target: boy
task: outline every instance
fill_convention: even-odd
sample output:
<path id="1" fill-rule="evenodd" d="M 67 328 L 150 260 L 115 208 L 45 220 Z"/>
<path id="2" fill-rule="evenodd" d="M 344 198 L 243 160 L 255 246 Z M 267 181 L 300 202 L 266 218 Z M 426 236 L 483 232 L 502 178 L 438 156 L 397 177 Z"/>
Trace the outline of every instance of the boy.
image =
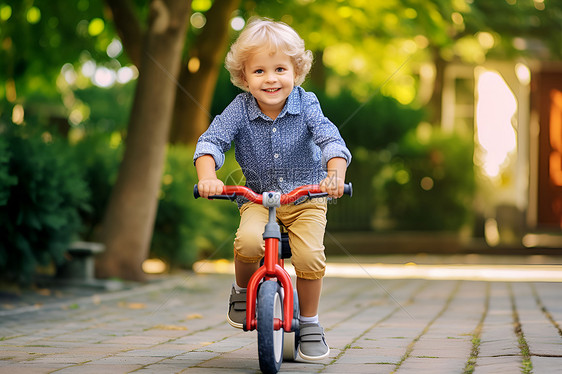
<path id="1" fill-rule="evenodd" d="M 275 191 L 286 193 L 301 185 L 320 184 L 322 190 L 334 199 L 342 196 L 346 169 L 351 159 L 351 155 L 337 129 L 322 113 L 316 96 L 300 87 L 311 67 L 313 54 L 304 48 L 304 42 L 292 28 L 285 24 L 264 19 L 252 19 L 232 46 L 226 58 L 226 68 L 230 71 L 232 83 L 246 92 L 237 96 L 222 113 L 213 120 L 209 128 L 199 139 L 194 156 L 198 177 L 199 194 L 203 197 L 221 194 L 223 185 L 214 172 L 224 163 L 224 155 L 234 140 L 236 158 L 246 178 L 246 185 L 256 192 Z M 301 339 L 298 353 L 304 360 L 319 360 L 328 356 L 329 349 L 318 319 L 318 308 L 325 268 L 325 259 L 323 241 L 325 231 L 327 205 L 324 198 L 281 207 L 277 209 L 277 217 L 288 229 L 293 263 L 297 276 L 297 289 L 300 307 L 300 325 Z M 245 312 L 247 283 L 258 267 L 264 252 L 263 230 L 268 217 L 268 208 L 249 202 L 239 201 L 241 219 L 234 243 L 235 281 L 231 290 L 227 319 L 232 326 L 242 328 Z"/>

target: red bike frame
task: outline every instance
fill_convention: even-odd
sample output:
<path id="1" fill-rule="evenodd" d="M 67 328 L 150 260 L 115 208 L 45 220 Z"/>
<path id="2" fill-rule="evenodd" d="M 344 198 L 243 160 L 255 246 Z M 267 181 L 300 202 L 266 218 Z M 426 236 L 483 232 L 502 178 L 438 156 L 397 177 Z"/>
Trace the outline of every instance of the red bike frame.
<path id="1" fill-rule="evenodd" d="M 293 288 L 291 279 L 284 267 L 284 261 L 279 255 L 279 237 L 265 237 L 265 243 L 264 264 L 252 275 L 247 286 L 246 307 L 246 321 L 244 325 L 244 330 L 249 331 L 257 329 L 256 308 L 257 291 L 259 283 L 262 279 L 277 279 L 285 290 L 283 301 L 283 322 L 279 319 L 274 319 L 274 330 L 282 329 L 286 332 L 293 331 Z M 287 194 L 277 195 L 272 204 L 269 200 L 277 193 L 273 192 L 266 192 L 260 195 L 245 186 L 223 186 L 222 195 L 209 196 L 209 199 L 222 199 L 235 200 L 237 196 L 242 196 L 255 203 L 263 205 L 269 209 L 269 223 L 275 223 L 275 210 L 277 206 L 293 203 L 303 196 L 316 197 L 328 196 L 321 190 L 319 185 L 306 185 L 297 188 Z M 344 189 L 344 194 L 352 195 L 352 187 L 350 182 Z M 194 193 L 195 198 L 199 197 L 197 186 L 195 184 Z M 269 198 L 264 205 L 264 197 Z"/>
<path id="2" fill-rule="evenodd" d="M 265 238 L 265 244 L 264 263 L 252 276 L 249 281 L 247 288 L 246 322 L 244 326 L 244 330 L 249 331 L 256 329 L 257 325 L 256 314 L 256 307 L 257 291 L 259 283 L 264 278 L 267 280 L 275 278 L 279 280 L 284 290 L 283 307 L 283 321 L 276 319 L 274 322 L 275 331 L 281 328 L 287 332 L 292 331 L 293 311 L 293 288 L 291 279 L 284 267 L 284 260 L 279 257 L 279 239 L 275 238 Z M 281 195 L 280 204 L 284 205 L 293 203 L 300 198 L 304 196 L 325 196 L 318 185 L 306 185 L 297 188 L 289 193 Z M 263 195 L 259 194 L 244 186 L 224 186 L 222 193 L 232 199 L 237 196 L 244 196 L 250 201 L 259 204 L 263 204 Z"/>

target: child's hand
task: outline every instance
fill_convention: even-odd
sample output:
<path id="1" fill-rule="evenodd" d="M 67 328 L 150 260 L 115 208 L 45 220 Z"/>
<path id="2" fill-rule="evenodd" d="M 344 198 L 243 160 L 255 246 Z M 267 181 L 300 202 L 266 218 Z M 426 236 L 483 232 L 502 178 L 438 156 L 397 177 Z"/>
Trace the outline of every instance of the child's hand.
<path id="1" fill-rule="evenodd" d="M 223 190 L 224 184 L 221 180 L 214 178 L 210 178 L 206 179 L 202 179 L 198 181 L 198 191 L 200 196 L 206 198 L 210 196 L 217 195 L 221 195 Z"/>
<path id="2" fill-rule="evenodd" d="M 218 195 L 222 194 L 224 183 L 216 177 L 215 168 L 215 163 L 214 158 L 210 155 L 205 154 L 198 158 L 195 163 L 197 174 L 199 179 L 198 184 L 198 191 L 200 196 L 204 198 L 208 198 L 209 196 Z"/>
<path id="3" fill-rule="evenodd" d="M 343 195 L 344 191 L 345 175 L 346 173 L 347 163 L 345 159 L 337 157 L 333 157 L 335 158 L 330 159 L 327 164 L 328 174 L 326 178 L 320 182 L 320 187 L 322 191 L 328 193 L 328 196 L 334 198 L 339 198 Z"/>
<path id="4" fill-rule="evenodd" d="M 328 193 L 328 196 L 332 198 L 339 198 L 343 195 L 344 191 L 344 184 L 345 182 L 343 178 L 340 178 L 334 175 L 330 175 L 326 178 L 320 182 L 320 189 L 324 192 Z"/>

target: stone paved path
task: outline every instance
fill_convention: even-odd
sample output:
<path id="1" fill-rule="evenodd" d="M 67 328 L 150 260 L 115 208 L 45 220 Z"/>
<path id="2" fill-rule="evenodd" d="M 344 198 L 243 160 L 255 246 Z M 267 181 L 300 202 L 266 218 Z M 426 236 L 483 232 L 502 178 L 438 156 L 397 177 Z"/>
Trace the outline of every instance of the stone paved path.
<path id="1" fill-rule="evenodd" d="M 562 283 L 534 282 L 496 282 L 452 280 L 389 279 L 385 280 L 326 277 L 320 315 L 331 350 L 330 358 L 318 363 L 284 362 L 280 371 L 286 373 L 529 373 L 562 373 Z M 129 290 L 90 296 L 44 306 L 36 310 L 28 307 L 0 311 L 0 373 L 140 373 L 259 373 L 255 332 L 244 332 L 230 327 L 225 321 L 226 304 L 232 275 L 189 274 Z"/>

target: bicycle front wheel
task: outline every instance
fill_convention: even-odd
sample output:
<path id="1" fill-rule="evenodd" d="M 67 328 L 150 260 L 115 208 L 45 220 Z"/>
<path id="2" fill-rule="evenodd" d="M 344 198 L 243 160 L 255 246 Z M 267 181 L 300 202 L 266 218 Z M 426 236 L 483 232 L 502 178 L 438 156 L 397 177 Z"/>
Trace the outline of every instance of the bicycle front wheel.
<path id="1" fill-rule="evenodd" d="M 283 357 L 283 349 L 284 333 L 283 329 L 274 330 L 274 318 L 283 319 L 282 299 L 280 293 L 280 285 L 275 281 L 266 281 L 261 286 L 258 293 L 257 308 L 258 351 L 260 368 L 263 373 L 277 373 L 281 365 Z"/>

